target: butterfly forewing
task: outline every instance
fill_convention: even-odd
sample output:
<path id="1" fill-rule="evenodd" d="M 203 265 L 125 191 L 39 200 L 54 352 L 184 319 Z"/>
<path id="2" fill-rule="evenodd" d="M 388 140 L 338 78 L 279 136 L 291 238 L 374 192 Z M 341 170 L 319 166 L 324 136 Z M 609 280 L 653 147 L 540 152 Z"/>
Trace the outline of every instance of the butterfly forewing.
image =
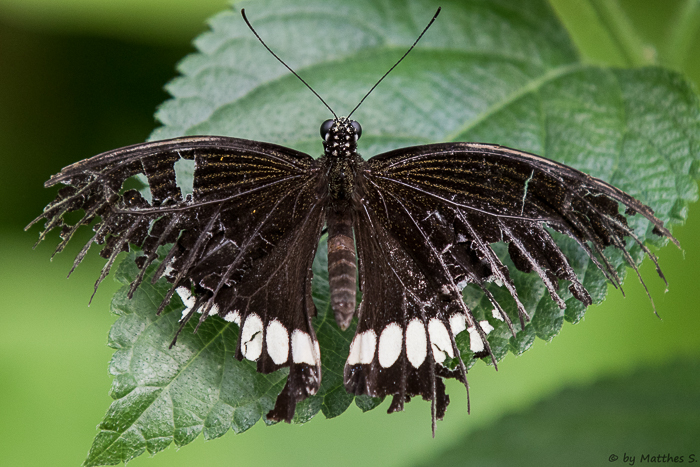
<path id="1" fill-rule="evenodd" d="M 551 228 L 574 238 L 587 252 L 614 284 L 619 285 L 619 279 L 603 253 L 604 247 L 611 246 L 624 250 L 623 236 L 634 236 L 618 206 L 621 202 L 630 213 L 638 212 L 652 222 L 656 233 L 673 238 L 647 206 L 608 184 L 569 167 L 534 155 L 494 145 L 466 143 L 448 143 L 408 148 L 383 154 L 369 160 L 367 174 L 368 184 L 382 192 L 382 199 L 406 200 L 417 205 L 413 217 L 418 220 L 436 211 L 447 226 L 453 226 L 458 244 L 466 246 L 468 255 L 476 255 L 487 260 L 491 265 L 495 278 L 512 287 L 503 266 L 492 253 L 489 244 L 498 241 L 507 241 L 511 258 L 519 269 L 528 272 L 534 270 L 540 275 L 553 298 L 563 307 L 563 302 L 556 294 L 558 278 L 570 281 L 572 294 L 586 305 L 590 304 L 590 297 L 576 277 L 573 270 L 545 227 Z M 511 292 L 517 302 L 517 295 L 512 288 Z"/>

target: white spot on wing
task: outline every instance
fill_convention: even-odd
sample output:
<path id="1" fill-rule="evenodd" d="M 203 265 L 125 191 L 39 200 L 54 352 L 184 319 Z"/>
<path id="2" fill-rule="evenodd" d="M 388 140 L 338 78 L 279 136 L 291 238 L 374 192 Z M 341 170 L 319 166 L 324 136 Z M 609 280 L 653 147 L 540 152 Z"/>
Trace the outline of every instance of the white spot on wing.
<path id="1" fill-rule="evenodd" d="M 206 317 L 217 315 L 219 310 L 218 306 L 215 304 L 213 304 Z M 206 308 L 206 304 L 200 306 L 197 310 L 198 313 L 202 314 L 205 308 Z"/>
<path id="2" fill-rule="evenodd" d="M 417 369 L 424 361 L 427 355 L 427 340 L 425 327 L 419 319 L 415 318 L 408 324 L 406 331 L 406 351 L 409 362 Z"/>
<path id="3" fill-rule="evenodd" d="M 195 303 L 195 298 L 189 289 L 183 286 L 181 286 L 176 288 L 176 292 L 180 297 L 182 301 L 186 308 L 183 310 L 181 320 L 185 318 L 190 312 Z"/>
<path id="4" fill-rule="evenodd" d="M 291 338 L 292 348 L 292 358 L 294 363 L 305 363 L 316 366 L 319 362 L 317 357 L 316 348 L 309 334 L 296 328 L 292 334 Z"/>
<path id="5" fill-rule="evenodd" d="M 484 350 L 484 344 L 475 326 L 470 326 L 467 330 L 470 336 L 470 350 L 473 352 L 480 352 Z M 480 325 L 485 334 L 488 335 L 494 328 L 485 320 L 479 322 Z"/>
<path id="6" fill-rule="evenodd" d="M 443 323 L 437 318 L 432 318 L 428 324 L 428 328 L 433 356 L 436 362 L 443 363 L 446 358 L 446 354 L 453 358 L 454 354 L 449 334 Z"/>
<path id="7" fill-rule="evenodd" d="M 320 362 L 320 348 L 318 340 L 314 341 L 314 345 L 315 357 L 317 362 Z"/>
<path id="8" fill-rule="evenodd" d="M 504 319 L 499 311 L 495 308 L 492 311 L 492 317 L 496 319 L 503 322 L 504 320 Z"/>
<path id="9" fill-rule="evenodd" d="M 289 352 L 289 337 L 285 326 L 275 319 L 268 324 L 266 334 L 266 338 L 267 352 L 275 364 L 280 365 L 287 361 Z"/>
<path id="10" fill-rule="evenodd" d="M 356 335 L 351 344 L 350 352 L 348 357 L 347 364 L 351 365 L 360 364 L 368 364 L 372 362 L 376 348 L 376 335 L 373 330 L 369 330 Z"/>
<path id="11" fill-rule="evenodd" d="M 240 326 L 241 322 L 241 318 L 239 312 L 237 311 L 230 311 L 226 316 L 225 314 L 224 320 L 228 322 L 233 322 Z"/>
<path id="12" fill-rule="evenodd" d="M 362 344 L 360 350 L 360 364 L 368 364 L 372 362 L 376 348 L 376 342 L 377 340 L 375 332 L 370 329 L 362 334 Z"/>
<path id="13" fill-rule="evenodd" d="M 245 358 L 252 361 L 256 361 L 260 356 L 262 351 L 263 333 L 263 322 L 257 314 L 253 313 L 246 318 L 241 334 L 241 350 Z"/>
<path id="14" fill-rule="evenodd" d="M 359 355 L 360 355 L 361 338 L 360 335 L 356 335 L 351 343 L 348 358 L 346 364 L 349 365 L 354 365 L 359 363 L 360 359 Z"/>
<path id="15" fill-rule="evenodd" d="M 196 302 L 196 298 L 187 287 L 181 286 L 175 289 L 186 308 L 183 310 L 181 319 L 179 320 L 181 321 L 186 318 L 186 317 L 191 311 Z M 218 306 L 214 304 L 209 311 L 207 316 L 211 316 L 217 314 L 219 310 Z M 196 311 L 201 314 L 203 312 L 204 306 L 200 306 Z"/>
<path id="16" fill-rule="evenodd" d="M 190 290 L 184 286 L 176 287 L 176 291 L 187 308 L 191 309 L 195 302 L 195 299 Z"/>
<path id="17" fill-rule="evenodd" d="M 466 316 L 462 313 L 456 313 L 451 315 L 449 320 L 451 329 L 454 336 L 455 336 L 466 329 Z"/>
<path id="18" fill-rule="evenodd" d="M 383 330 L 379 340 L 378 353 L 378 359 L 381 366 L 387 368 L 393 365 L 400 355 L 402 347 L 403 333 L 401 327 L 396 323 L 390 323 Z"/>
<path id="19" fill-rule="evenodd" d="M 484 320 L 479 322 L 484 333 L 488 335 L 490 332 L 494 330 L 494 328 L 488 321 Z"/>

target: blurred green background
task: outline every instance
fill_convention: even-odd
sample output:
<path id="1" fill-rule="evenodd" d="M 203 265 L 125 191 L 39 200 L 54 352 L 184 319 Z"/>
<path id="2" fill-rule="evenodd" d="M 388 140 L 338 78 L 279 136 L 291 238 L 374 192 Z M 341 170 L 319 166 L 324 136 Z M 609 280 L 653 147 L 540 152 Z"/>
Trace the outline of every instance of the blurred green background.
<path id="1" fill-rule="evenodd" d="M 168 97 L 161 87 L 174 76 L 177 61 L 192 50 L 189 42 L 206 28 L 205 19 L 226 6 L 226 1 L 99 0 L 0 0 L 0 298 L 0 464 L 4 466 L 76 466 L 82 462 L 110 401 L 107 364 L 113 351 L 104 344 L 114 317 L 107 310 L 117 283 L 106 280 L 89 309 L 87 302 L 102 261 L 94 252 L 67 282 L 64 278 L 88 233 L 72 242 L 64 253 L 49 263 L 57 235 L 32 251 L 38 228 L 26 234 L 21 230 L 52 199 L 53 191 L 41 188 L 44 180 L 67 164 L 110 149 L 145 140 L 156 124 L 152 116 L 157 105 Z M 141 456 L 132 465 L 291 465 L 401 465 L 466 462 L 546 465 L 608 465 L 610 457 L 646 447 L 650 453 L 689 455 L 693 449 L 700 460 L 700 440 L 700 428 L 686 419 L 700 410 L 697 360 L 700 355 L 700 211 L 693 205 L 686 226 L 674 229 L 684 251 L 669 247 L 660 252 L 660 261 L 671 287 L 667 294 L 647 261 L 642 269 L 663 320 L 657 320 L 638 281 L 628 280 L 625 299 L 613 290 L 603 306 L 592 307 L 579 325 L 565 324 L 561 334 L 549 344 L 538 340 L 532 349 L 517 359 L 510 355 L 495 370 L 480 363 L 470 372 L 472 415 L 466 415 L 466 395 L 452 382 L 447 385 L 453 402 L 434 439 L 430 438 L 429 403 L 408 404 L 406 412 L 387 416 L 383 408 L 364 414 L 354 407 L 337 419 L 325 420 L 321 415 L 305 426 L 256 426 L 248 432 L 205 442 L 201 438 L 180 450 L 169 449 L 152 458 Z M 618 3 L 629 22 L 632 45 L 605 33 L 593 12 L 607 1 L 550 1 L 588 61 L 623 66 L 657 62 L 681 70 L 700 88 L 699 1 L 624 0 Z M 496 449 L 485 441 L 499 439 L 506 458 L 488 454 Z M 528 450 L 515 450 L 515 438 L 525 431 Z M 596 427 L 619 427 L 602 436 Z M 559 440 L 560 454 L 553 454 L 552 440 Z M 588 413 L 589 423 L 572 424 L 583 415 Z M 618 424 L 625 417 L 634 423 Z"/>

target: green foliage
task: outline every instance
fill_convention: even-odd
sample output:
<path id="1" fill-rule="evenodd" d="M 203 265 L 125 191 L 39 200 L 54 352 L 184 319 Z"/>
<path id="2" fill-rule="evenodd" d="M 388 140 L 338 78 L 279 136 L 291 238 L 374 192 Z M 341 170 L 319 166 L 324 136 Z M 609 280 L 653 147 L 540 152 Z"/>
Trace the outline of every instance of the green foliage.
<path id="1" fill-rule="evenodd" d="M 561 161 L 612 183 L 653 207 L 659 218 L 669 223 L 681 223 L 687 214 L 687 204 L 697 198 L 696 179 L 700 154 L 700 125 L 697 96 L 679 75 L 660 68 L 617 70 L 582 64 L 566 33 L 544 0 L 512 1 L 441 2 L 443 14 L 408 58 L 381 85 L 353 116 L 364 125 L 360 149 L 366 157 L 397 147 L 443 141 L 495 142 Z M 113 311 L 120 316 L 110 334 L 109 345 L 117 349 L 109 369 L 115 377 L 111 395 L 114 399 L 91 449 L 85 465 L 113 464 L 130 460 L 146 451 L 153 454 L 173 443 L 185 446 L 201 433 L 208 439 L 222 436 L 230 428 L 239 433 L 254 425 L 272 406 L 287 377 L 285 370 L 267 376 L 256 373 L 254 363 L 234 359 L 238 327 L 217 318 L 208 318 L 194 335 L 194 324 L 188 324 L 174 348 L 168 350 L 183 307 L 176 298 L 158 318 L 154 313 L 169 284 L 145 281 L 131 301 L 123 288 L 114 298 Z M 198 134 L 220 134 L 283 144 L 315 155 L 322 152 L 317 126 L 329 116 L 327 110 L 254 39 L 237 12 L 226 12 L 211 19 L 211 30 L 195 40 L 199 52 L 184 59 L 178 68 L 182 75 L 167 86 L 174 98 L 164 103 L 156 115 L 164 125 L 153 133 L 152 139 Z M 349 112 L 378 79 L 411 44 L 437 7 L 414 1 L 354 2 L 309 1 L 296 6 L 279 0 L 253 2 L 246 12 L 259 33 L 340 115 Z M 465 288 L 465 298 L 480 319 L 487 319 L 495 328 L 488 338 L 497 358 L 526 351 L 537 337 L 548 340 L 558 333 L 564 321 L 579 322 L 585 311 L 562 284 L 560 295 L 568 302 L 566 311 L 556 307 L 535 274 L 512 272 L 522 301 L 534 319 L 513 339 L 503 323 L 493 318 L 488 301 L 477 291 Z M 342 373 L 354 327 L 340 332 L 329 312 L 325 247 L 323 243 L 314 262 L 313 295 L 319 315 L 313 320 L 321 346 L 323 377 L 320 393 L 298 406 L 295 423 L 304 423 L 321 411 L 328 418 L 342 414 L 354 400 L 343 388 Z M 595 301 L 603 301 L 607 288 L 603 276 L 572 241 L 558 240 Z M 661 246 L 646 222 L 633 217 L 630 222 L 640 237 Z M 127 285 L 137 272 L 132 255 L 120 267 L 117 279 Z M 510 295 L 494 285 L 491 290 L 511 316 L 517 316 Z M 456 338 L 464 358 L 474 365 L 466 332 Z M 369 411 L 381 403 L 379 399 L 355 398 L 359 408 Z M 612 264 L 624 275 L 623 258 L 612 255 Z M 640 248 L 629 242 L 631 256 L 641 262 Z M 504 247 L 496 245 L 501 258 L 507 257 Z"/>
<path id="2" fill-rule="evenodd" d="M 174 442 L 179 445 L 188 444 L 202 432 L 208 439 L 220 436 L 231 428 L 238 433 L 247 430 L 267 411 L 271 409 L 277 394 L 282 388 L 286 375 L 280 372 L 272 375 L 259 375 L 250 361 L 239 362 L 234 357 L 238 333 L 236 327 L 221 320 L 207 320 L 195 335 L 190 325 L 176 346 L 168 348 L 178 326 L 183 307 L 177 298 L 158 317 L 154 312 L 170 286 L 164 279 L 154 284 L 146 281 L 136 292 L 132 300 L 127 299 L 128 287 L 122 287 L 113 298 L 112 311 L 120 317 L 111 330 L 108 343 L 116 350 L 109 367 L 115 377 L 111 393 L 115 400 L 99 427 L 100 432 L 95 439 L 85 465 L 102 465 L 126 462 L 147 450 L 151 453 L 158 452 Z M 138 273 L 132 254 L 120 265 L 115 278 L 126 286 Z M 151 276 L 157 266 L 151 266 Z"/>
<path id="3" fill-rule="evenodd" d="M 507 465 L 530 466 L 553 465 L 582 466 L 603 465 L 616 460 L 624 465 L 632 465 L 631 455 L 635 457 L 635 464 L 644 464 L 641 456 L 648 455 L 646 462 L 663 462 L 648 460 L 652 456 L 684 456 L 683 463 L 692 463 L 691 454 L 698 463 L 700 455 L 697 450 L 697 435 L 700 431 L 700 407 L 697 396 L 700 389 L 700 365 L 697 361 L 681 360 L 659 368 L 646 368 L 630 376 L 605 379 L 589 386 L 566 390 L 537 404 L 523 413 L 511 414 L 490 427 L 460 438 L 440 455 L 420 464 L 433 467 L 463 465 Z M 622 462 L 626 454 L 629 461 Z"/>

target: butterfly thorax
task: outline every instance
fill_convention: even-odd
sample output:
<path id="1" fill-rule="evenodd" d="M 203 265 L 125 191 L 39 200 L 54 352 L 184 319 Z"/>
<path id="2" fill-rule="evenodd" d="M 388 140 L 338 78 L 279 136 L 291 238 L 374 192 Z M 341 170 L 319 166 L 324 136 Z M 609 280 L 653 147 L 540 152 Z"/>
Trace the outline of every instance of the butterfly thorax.
<path id="1" fill-rule="evenodd" d="M 354 314 L 356 302 L 356 256 L 353 231 L 353 218 L 351 205 L 355 189 L 356 168 L 361 159 L 357 152 L 357 141 L 361 134 L 361 128 L 358 123 L 343 117 L 325 121 L 321 127 L 328 174 L 329 203 L 326 220 L 328 231 L 328 267 L 331 298 L 331 306 L 338 324 L 343 330 L 348 327 Z"/>
<path id="2" fill-rule="evenodd" d="M 325 121 L 321 127 L 325 156 L 328 165 L 328 184 L 330 197 L 335 208 L 343 210 L 348 207 L 355 189 L 355 171 L 359 157 L 357 153 L 357 141 L 361 134 L 361 128 L 357 122 L 342 117 Z"/>

